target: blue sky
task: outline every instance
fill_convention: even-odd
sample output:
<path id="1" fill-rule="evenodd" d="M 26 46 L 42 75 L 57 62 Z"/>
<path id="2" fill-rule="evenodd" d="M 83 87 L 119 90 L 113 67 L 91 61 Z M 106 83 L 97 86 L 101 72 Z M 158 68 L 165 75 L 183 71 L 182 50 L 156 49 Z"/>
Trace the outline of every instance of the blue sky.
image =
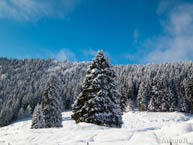
<path id="1" fill-rule="evenodd" d="M 155 63 L 175 61 L 182 61 L 193 60 L 193 1 L 191 0 L 137 0 L 134 1 L 128 0 L 44 0 L 0 0 L 0 56 L 12 58 L 55 58 L 60 60 L 77 61 L 89 61 L 94 57 L 97 51 L 102 49 L 113 64 L 140 64 Z"/>

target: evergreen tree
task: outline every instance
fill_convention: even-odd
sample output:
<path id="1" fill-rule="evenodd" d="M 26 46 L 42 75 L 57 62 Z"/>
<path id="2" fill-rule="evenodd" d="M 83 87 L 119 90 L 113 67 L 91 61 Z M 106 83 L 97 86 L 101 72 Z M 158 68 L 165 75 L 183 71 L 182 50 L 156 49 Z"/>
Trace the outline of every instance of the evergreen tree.
<path id="1" fill-rule="evenodd" d="M 185 96 L 185 99 L 189 102 L 190 108 L 191 113 L 193 113 L 193 75 L 183 81 L 182 86 L 182 88 L 183 92 L 182 90 L 183 96 Z"/>
<path id="2" fill-rule="evenodd" d="M 57 84 L 58 83 L 56 78 L 53 74 L 50 79 L 48 81 L 46 87 L 46 89 L 43 96 L 42 101 L 42 111 L 45 124 L 44 128 L 61 127 L 62 127 L 62 114 L 61 116 L 62 108 L 62 100 L 60 96 L 57 91 L 58 90 L 57 87 L 58 87 Z"/>
<path id="3" fill-rule="evenodd" d="M 151 81 L 150 79 L 148 80 L 142 81 L 142 83 L 140 85 L 138 94 L 137 99 L 137 103 L 139 111 L 143 111 L 147 110 L 149 101 L 150 101 L 151 95 Z"/>
<path id="4" fill-rule="evenodd" d="M 121 108 L 123 112 L 127 112 L 128 110 L 128 105 L 130 108 L 129 104 L 129 100 L 125 85 L 123 85 L 120 90 L 121 90 L 121 95 L 120 102 Z"/>
<path id="5" fill-rule="evenodd" d="M 41 128 L 49 128 L 58 127 L 62 127 L 62 117 L 61 113 L 62 109 L 62 100 L 58 93 L 57 92 L 57 80 L 55 76 L 53 74 L 48 81 L 46 85 L 46 88 L 42 98 L 42 104 L 35 108 L 37 108 L 34 112 L 32 120 L 32 124 L 31 128 L 36 128 L 34 129 Z"/>
<path id="6" fill-rule="evenodd" d="M 186 87 L 187 86 L 185 89 L 186 95 L 187 100 L 191 102 L 193 105 L 193 74 L 187 81 Z"/>
<path id="7" fill-rule="evenodd" d="M 173 93 L 171 88 L 167 85 L 167 80 L 163 81 L 157 78 L 155 78 L 155 79 L 152 86 L 151 96 L 152 96 L 147 109 L 150 111 L 162 112 L 169 111 L 174 111 L 175 109 L 175 103 L 174 99 L 175 99 L 174 93 Z"/>
<path id="8" fill-rule="evenodd" d="M 32 122 L 31 129 L 45 128 L 44 127 L 45 125 L 42 112 L 42 108 L 41 105 L 38 104 L 35 108 L 34 111 L 32 118 Z"/>
<path id="9" fill-rule="evenodd" d="M 99 50 L 96 57 L 92 62 L 87 71 L 86 79 L 85 80 L 82 86 L 82 91 L 78 97 L 75 101 L 73 105 L 73 113 L 72 118 L 77 122 L 75 123 L 84 122 L 91 123 L 104 126 L 115 127 L 121 127 L 122 121 L 122 113 L 120 105 L 120 99 L 121 95 L 119 92 L 118 88 L 117 83 L 115 80 L 116 76 L 114 71 L 112 70 L 111 66 L 104 56 L 103 52 Z"/>

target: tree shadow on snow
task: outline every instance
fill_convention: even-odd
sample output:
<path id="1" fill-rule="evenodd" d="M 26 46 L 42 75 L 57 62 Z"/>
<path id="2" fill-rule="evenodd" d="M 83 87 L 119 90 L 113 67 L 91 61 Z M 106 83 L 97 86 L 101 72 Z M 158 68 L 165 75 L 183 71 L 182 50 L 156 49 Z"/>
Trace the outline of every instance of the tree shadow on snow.
<path id="1" fill-rule="evenodd" d="M 156 130 L 161 128 L 152 127 L 150 128 L 146 128 L 137 130 L 135 131 L 140 132 L 151 131 Z"/>

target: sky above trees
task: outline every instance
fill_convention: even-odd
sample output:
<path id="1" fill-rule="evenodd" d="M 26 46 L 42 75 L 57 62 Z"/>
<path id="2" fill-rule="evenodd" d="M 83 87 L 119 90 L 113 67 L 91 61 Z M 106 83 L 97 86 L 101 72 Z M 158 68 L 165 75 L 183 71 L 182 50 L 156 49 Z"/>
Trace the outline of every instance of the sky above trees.
<path id="1" fill-rule="evenodd" d="M 157 1 L 153 0 L 136 0 L 134 1 L 124 0 L 52 0 L 26 0 L 0 0 L 0 57 L 19 58 L 55 58 L 60 60 L 79 61 L 90 61 L 96 54 L 97 50 L 103 50 L 108 58 L 109 56 L 112 64 L 139 64 L 154 63 L 172 61 L 193 60 L 193 0 L 174 0 L 161 0 Z"/>

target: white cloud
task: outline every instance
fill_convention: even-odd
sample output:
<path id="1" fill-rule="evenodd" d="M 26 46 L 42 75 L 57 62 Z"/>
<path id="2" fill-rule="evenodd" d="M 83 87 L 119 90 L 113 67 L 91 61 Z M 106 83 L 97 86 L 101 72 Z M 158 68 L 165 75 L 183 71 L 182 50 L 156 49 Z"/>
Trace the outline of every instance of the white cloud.
<path id="1" fill-rule="evenodd" d="M 25 21 L 32 20 L 37 20 L 42 17 L 54 17 L 63 18 L 69 14 L 79 2 L 81 0 L 0 0 L 0 18 L 5 18 L 21 20 L 27 20 Z"/>
<path id="2" fill-rule="evenodd" d="M 166 13 L 167 19 L 161 22 L 164 30 L 164 34 L 161 35 L 147 40 L 145 43 L 145 46 L 153 49 L 148 55 L 145 59 L 148 62 L 157 62 L 176 61 L 189 60 L 193 60 L 193 4 L 189 4 L 181 3 L 179 4 L 174 6 L 170 11 L 166 11 L 167 15 Z M 162 13 L 165 9 L 162 8 L 162 9 L 158 11 Z"/>
<path id="3" fill-rule="evenodd" d="M 60 51 L 55 54 L 52 54 L 52 57 L 56 59 L 61 60 L 75 61 L 76 59 L 76 57 L 74 53 L 68 49 L 64 48 L 66 49 L 61 49 Z"/>
<path id="4" fill-rule="evenodd" d="M 75 53 L 73 53 L 70 49 L 66 48 L 62 48 L 64 49 L 61 49 L 57 51 L 53 51 L 49 49 L 41 49 L 39 55 L 38 53 L 37 57 L 49 58 L 52 58 L 58 60 L 63 60 L 72 61 L 76 61 L 76 57 Z"/>
<path id="5" fill-rule="evenodd" d="M 96 56 L 97 52 L 98 51 L 91 48 L 89 49 L 83 49 L 81 50 L 83 55 L 87 57 L 91 56 L 92 57 Z"/>

